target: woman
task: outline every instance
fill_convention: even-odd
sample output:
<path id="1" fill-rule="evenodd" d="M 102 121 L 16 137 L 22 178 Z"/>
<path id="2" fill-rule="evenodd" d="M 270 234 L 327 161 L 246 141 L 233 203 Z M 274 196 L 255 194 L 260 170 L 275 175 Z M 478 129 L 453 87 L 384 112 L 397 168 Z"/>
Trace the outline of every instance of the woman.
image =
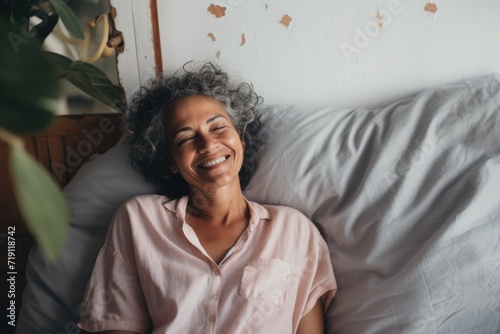
<path id="1" fill-rule="evenodd" d="M 256 108 L 261 101 L 248 83 L 232 87 L 226 73 L 209 63 L 194 71 L 187 70 L 165 79 L 158 79 L 148 88 L 143 88 L 135 97 L 127 120 L 132 161 L 150 181 L 156 185 L 161 195 L 142 195 L 128 200 L 115 213 L 104 245 L 96 262 L 81 311 L 80 328 L 91 332 L 136 333 L 323 333 L 323 313 L 333 297 L 336 287 L 327 246 L 311 222 L 297 211 L 287 207 L 263 206 L 246 200 L 241 190 L 248 184 L 258 143 L 257 136 L 260 124 Z"/>

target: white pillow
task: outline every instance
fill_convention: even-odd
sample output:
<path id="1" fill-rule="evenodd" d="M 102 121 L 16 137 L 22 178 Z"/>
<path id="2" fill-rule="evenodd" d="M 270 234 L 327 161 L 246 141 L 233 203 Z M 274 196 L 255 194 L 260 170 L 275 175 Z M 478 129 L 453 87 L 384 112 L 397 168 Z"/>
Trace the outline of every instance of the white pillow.
<path id="1" fill-rule="evenodd" d="M 333 304 L 327 311 L 327 333 L 358 333 L 497 332 L 500 322 L 500 271 L 500 194 L 497 189 L 500 184 L 500 77 L 495 74 L 460 83 L 426 90 L 414 98 L 403 100 L 379 110 L 339 110 L 331 107 L 309 106 L 266 106 L 263 110 L 263 135 L 268 141 L 257 154 L 258 168 L 245 194 L 249 199 L 264 203 L 287 205 L 299 209 L 313 220 L 324 234 L 329 246 L 339 288 Z M 103 241 L 108 221 L 117 206 L 129 196 L 154 191 L 137 172 L 125 164 L 128 152 L 126 145 L 120 144 L 78 173 L 64 191 L 70 203 L 72 222 L 66 249 L 56 264 L 47 265 L 36 247 L 30 255 L 27 284 L 17 333 L 74 333 L 80 303 L 98 251 Z"/>
<path id="2" fill-rule="evenodd" d="M 265 131 L 270 141 L 258 156 L 259 166 L 246 193 L 248 197 L 260 202 L 289 205 L 302 211 L 316 223 L 327 239 L 339 290 L 327 314 L 327 333 L 499 333 L 500 323 L 500 75 L 488 75 L 483 77 L 456 84 L 426 90 L 414 98 L 402 100 L 380 110 L 337 110 L 331 107 L 289 106 L 274 107 L 265 114 Z"/>

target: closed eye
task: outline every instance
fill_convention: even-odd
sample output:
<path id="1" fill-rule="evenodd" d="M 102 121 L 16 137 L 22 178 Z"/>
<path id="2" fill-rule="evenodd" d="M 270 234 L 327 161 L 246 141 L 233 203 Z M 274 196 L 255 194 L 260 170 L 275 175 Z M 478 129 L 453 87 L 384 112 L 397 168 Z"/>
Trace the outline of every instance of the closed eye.
<path id="1" fill-rule="evenodd" d="M 218 132 L 219 132 L 225 129 L 226 127 L 227 129 L 227 125 L 223 124 L 216 124 L 218 125 L 214 125 L 211 129 L 211 131 Z"/>
<path id="2" fill-rule="evenodd" d="M 180 146 L 185 143 L 189 141 L 194 139 L 194 136 L 189 136 L 191 137 L 187 137 L 179 139 L 176 144 L 178 146 Z"/>

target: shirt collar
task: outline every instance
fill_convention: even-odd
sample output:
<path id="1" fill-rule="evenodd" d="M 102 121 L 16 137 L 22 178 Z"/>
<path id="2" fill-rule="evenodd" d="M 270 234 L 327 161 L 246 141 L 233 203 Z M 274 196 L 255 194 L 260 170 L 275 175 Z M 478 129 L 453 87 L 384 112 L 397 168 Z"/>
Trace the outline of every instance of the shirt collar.
<path id="1" fill-rule="evenodd" d="M 272 217 L 268 210 L 263 206 L 257 203 L 247 200 L 245 197 L 244 199 L 250 211 L 249 229 L 251 233 L 261 220 L 270 220 Z M 185 223 L 187 205 L 189 198 L 187 195 L 175 200 L 169 201 L 163 204 L 166 209 L 174 213 L 181 222 Z"/>

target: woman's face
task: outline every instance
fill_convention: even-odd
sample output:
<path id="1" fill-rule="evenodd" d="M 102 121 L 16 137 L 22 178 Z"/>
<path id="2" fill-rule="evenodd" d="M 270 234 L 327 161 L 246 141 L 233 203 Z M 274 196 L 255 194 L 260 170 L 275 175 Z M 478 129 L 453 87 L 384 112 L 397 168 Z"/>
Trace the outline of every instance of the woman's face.
<path id="1" fill-rule="evenodd" d="M 176 100 L 167 113 L 165 125 L 167 140 L 173 161 L 172 172 L 179 173 L 190 186 L 205 192 L 230 185 L 239 187 L 239 174 L 243 161 L 244 144 L 225 109 L 218 101 L 206 96 L 196 95 Z"/>

